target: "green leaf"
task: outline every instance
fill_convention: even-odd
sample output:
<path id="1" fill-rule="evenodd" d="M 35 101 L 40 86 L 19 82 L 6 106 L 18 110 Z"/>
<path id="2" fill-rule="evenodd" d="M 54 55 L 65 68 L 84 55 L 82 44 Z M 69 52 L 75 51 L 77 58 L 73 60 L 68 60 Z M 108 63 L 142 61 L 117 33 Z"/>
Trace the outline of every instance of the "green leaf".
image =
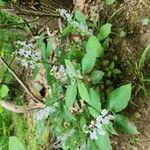
<path id="1" fill-rule="evenodd" d="M 37 123 L 36 126 L 37 124 L 37 129 L 39 137 L 39 142 L 40 144 L 44 144 L 46 142 L 44 136 L 45 130 L 46 132 L 46 127 L 43 121 L 39 120 L 35 123 Z"/>
<path id="2" fill-rule="evenodd" d="M 99 84 L 102 79 L 104 75 L 104 72 L 100 71 L 93 71 L 91 75 L 91 79 L 93 84 Z"/>
<path id="3" fill-rule="evenodd" d="M 97 111 L 92 107 L 88 106 L 88 109 L 92 117 L 93 116 L 95 118 L 97 118 L 99 115 L 98 111 Z"/>
<path id="4" fill-rule="evenodd" d="M 85 23 L 86 25 L 86 18 L 84 14 L 78 9 L 75 11 L 75 19 L 79 22 Z"/>
<path id="5" fill-rule="evenodd" d="M 86 45 L 86 51 L 89 52 L 94 52 L 95 51 L 97 53 L 97 57 L 101 57 L 102 56 L 104 52 L 103 48 L 100 43 L 98 39 L 94 36 L 91 36 L 88 40 L 87 44 Z"/>
<path id="6" fill-rule="evenodd" d="M 136 128 L 134 124 L 130 121 L 129 120 L 128 118 L 122 115 L 119 115 L 119 114 L 115 116 L 114 123 L 118 128 L 125 132 L 129 134 L 138 134 L 137 128 Z"/>
<path id="7" fill-rule="evenodd" d="M 101 106 L 100 97 L 98 93 L 92 88 L 90 88 L 89 93 L 90 97 L 90 101 L 89 104 L 98 111 L 99 114 L 101 111 Z"/>
<path id="8" fill-rule="evenodd" d="M 83 58 L 82 61 L 82 70 L 84 74 L 86 73 L 90 73 L 92 70 L 94 66 L 96 61 L 96 57 L 99 57 L 103 55 L 103 49 L 98 40 L 95 36 L 91 36 L 88 41 L 86 45 L 86 52 L 87 52 Z"/>
<path id="9" fill-rule="evenodd" d="M 4 98 L 6 95 L 7 97 L 7 95 L 9 91 L 9 89 L 6 85 L 2 84 L 0 87 L 0 98 Z"/>
<path id="10" fill-rule="evenodd" d="M 114 69 L 115 65 L 115 62 L 111 62 L 110 66 L 109 67 L 111 70 Z"/>
<path id="11" fill-rule="evenodd" d="M 0 115 L 3 111 L 3 108 L 0 102 Z M 0 100 L 1 100 L 1 99 L 0 98 Z"/>
<path id="12" fill-rule="evenodd" d="M 108 98 L 108 105 L 110 110 L 114 112 L 119 112 L 121 111 L 127 106 L 131 96 L 131 84 L 128 84 L 124 85 L 116 89 L 112 92 L 110 94 Z"/>
<path id="13" fill-rule="evenodd" d="M 85 126 L 87 121 L 86 121 L 85 117 L 82 116 L 80 120 L 80 126 L 82 130 L 84 126 Z"/>
<path id="14" fill-rule="evenodd" d="M 79 76 L 77 75 L 77 71 L 74 66 L 70 60 L 65 60 L 65 63 L 67 68 L 67 72 L 70 78 L 75 77 Z"/>
<path id="15" fill-rule="evenodd" d="M 44 62 L 44 67 L 46 71 L 46 76 L 48 84 L 49 85 L 51 86 L 53 81 L 53 78 L 51 74 L 50 75 L 50 70 L 51 68 L 49 64 L 49 58 L 52 52 L 52 47 L 50 47 L 50 44 L 52 44 L 51 41 L 52 43 L 51 39 L 48 43 L 48 44 L 47 48 L 46 45 L 43 40 L 44 40 L 44 35 L 46 34 L 42 33 L 40 36 L 40 37 L 37 42 L 39 46 L 39 47 L 41 50 L 42 55 Z"/>
<path id="16" fill-rule="evenodd" d="M 99 40 L 100 41 L 101 41 L 107 38 L 111 32 L 111 30 L 112 24 L 108 23 L 106 23 L 106 24 L 100 27 L 99 32 L 97 36 L 97 37 Z"/>
<path id="17" fill-rule="evenodd" d="M 89 143 L 88 147 L 87 145 L 87 150 L 98 150 L 98 148 L 95 142 L 96 141 L 90 140 Z"/>
<path id="18" fill-rule="evenodd" d="M 144 51 L 141 56 L 139 61 L 139 65 L 138 66 L 139 70 L 142 70 L 145 64 L 147 54 L 150 49 L 150 44 L 149 44 Z"/>
<path id="19" fill-rule="evenodd" d="M 76 120 L 73 114 L 71 114 L 71 113 L 66 106 L 63 106 L 63 112 L 64 116 L 63 114 L 65 120 L 68 122 L 71 122 L 72 120 Z"/>
<path id="20" fill-rule="evenodd" d="M 98 134 L 98 138 L 99 139 L 95 140 L 96 144 L 99 148 L 101 150 L 111 150 L 111 143 L 109 137 L 109 133 L 108 135 L 107 131 L 105 131 L 105 135 L 102 135 Z"/>
<path id="21" fill-rule="evenodd" d="M 86 53 L 82 60 L 82 68 L 83 74 L 90 73 L 92 70 L 95 64 L 96 60 L 96 55 L 93 51 L 93 54 L 92 52 L 88 52 L 87 55 Z"/>
<path id="22" fill-rule="evenodd" d="M 112 72 L 116 75 L 116 74 L 120 74 L 121 72 L 119 69 L 115 68 L 115 70 L 114 68 Z"/>
<path id="23" fill-rule="evenodd" d="M 110 44 L 110 39 L 108 38 L 110 37 L 106 38 L 102 44 L 102 46 L 105 50 L 106 49 L 108 48 Z"/>
<path id="24" fill-rule="evenodd" d="M 117 135 L 117 133 L 113 126 L 113 125 L 110 121 L 110 123 L 105 125 L 106 130 L 111 133 L 115 135 Z"/>
<path id="25" fill-rule="evenodd" d="M 77 85 L 75 84 L 73 85 L 71 85 L 67 87 L 66 96 L 65 101 L 66 99 L 66 106 L 69 110 L 71 108 L 76 99 L 77 93 Z"/>
<path id="26" fill-rule="evenodd" d="M 36 65 L 34 71 L 33 69 L 32 78 L 34 81 L 37 76 L 40 70 L 40 66 L 38 65 Z"/>
<path id="27" fill-rule="evenodd" d="M 84 52 L 79 49 L 75 43 L 74 43 L 71 48 L 71 49 L 69 53 L 71 61 L 72 60 L 76 60 L 78 62 L 76 63 L 81 63 L 82 59 L 84 55 Z M 67 51 L 67 53 L 68 53 L 68 52 Z"/>
<path id="28" fill-rule="evenodd" d="M 106 0 L 106 4 L 109 5 L 113 4 L 115 1 L 116 0 Z"/>
<path id="29" fill-rule="evenodd" d="M 9 145 L 7 145 L 8 143 L 8 136 L 6 136 L 2 135 L 1 137 L 0 135 L 0 150 L 5 150 L 7 148 L 5 147 Z"/>
<path id="30" fill-rule="evenodd" d="M 12 136 L 10 137 L 9 138 L 9 150 L 25 150 L 25 149 L 23 145 L 17 138 L 18 137 Z"/>
<path id="31" fill-rule="evenodd" d="M 95 36 L 91 36 L 88 40 L 87 44 L 86 45 L 86 52 L 87 52 L 83 58 L 82 61 L 82 70 L 84 74 L 86 73 L 90 73 L 92 70 L 94 66 L 96 61 L 96 57 L 101 57 L 103 54 L 103 50 L 102 46 L 101 46 L 99 41 L 98 40 Z"/>
<path id="32" fill-rule="evenodd" d="M 73 30 L 73 25 L 72 24 L 68 24 L 66 28 L 63 30 L 62 35 L 63 38 L 70 35 Z"/>
<path id="33" fill-rule="evenodd" d="M 0 7 L 3 7 L 5 5 L 4 1 L 0 0 Z"/>
<path id="34" fill-rule="evenodd" d="M 84 83 L 80 81 L 78 81 L 78 90 L 81 98 L 88 103 L 89 103 L 90 99 L 87 89 Z"/>
<path id="35" fill-rule="evenodd" d="M 44 64 L 44 67 L 46 71 L 46 77 L 48 85 L 50 86 L 54 83 L 53 82 L 54 77 L 50 74 L 51 68 L 51 67 L 48 63 L 48 60 L 46 61 L 47 63 Z"/>

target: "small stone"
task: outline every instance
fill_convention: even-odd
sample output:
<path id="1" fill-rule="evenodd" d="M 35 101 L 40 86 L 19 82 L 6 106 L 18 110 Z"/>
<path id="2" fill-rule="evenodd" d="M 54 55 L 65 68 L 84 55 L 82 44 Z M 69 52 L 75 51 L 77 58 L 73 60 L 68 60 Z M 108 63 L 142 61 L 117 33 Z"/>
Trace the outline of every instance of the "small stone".
<path id="1" fill-rule="evenodd" d="M 136 119 L 140 119 L 141 118 L 141 114 L 139 112 L 135 112 L 134 115 Z"/>

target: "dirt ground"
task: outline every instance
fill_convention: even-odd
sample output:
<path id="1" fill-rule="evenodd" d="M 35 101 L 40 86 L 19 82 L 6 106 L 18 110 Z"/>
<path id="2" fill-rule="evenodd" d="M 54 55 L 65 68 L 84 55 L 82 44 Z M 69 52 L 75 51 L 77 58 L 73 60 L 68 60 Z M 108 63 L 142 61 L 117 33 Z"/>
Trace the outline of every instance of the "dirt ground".
<path id="1" fill-rule="evenodd" d="M 133 136 L 125 134 L 119 134 L 119 136 L 114 137 L 113 140 L 113 150 L 150 150 L 150 121 L 149 117 L 150 113 L 150 98 L 141 98 L 143 97 L 135 99 L 135 103 L 139 106 L 135 106 L 131 105 L 126 111 L 126 115 L 134 122 L 137 127 L 139 131 L 139 135 L 135 136 Z"/>
<path id="2" fill-rule="evenodd" d="M 111 18 L 111 22 L 113 25 L 113 31 L 117 33 L 124 31 L 127 35 L 123 37 L 113 36 L 112 47 L 113 51 L 119 56 L 119 60 L 120 62 L 119 66 L 123 74 L 122 81 L 131 81 L 136 87 L 140 83 L 136 80 L 136 76 L 132 68 L 134 68 L 140 57 L 145 48 L 150 44 L 150 26 L 142 25 L 142 19 L 145 17 L 150 17 L 150 0 L 119 0 L 117 4 L 111 8 L 114 12 L 115 8 L 116 10 L 120 10 Z M 122 133 L 115 137 L 113 137 L 113 150 L 150 150 L 150 97 L 144 97 L 144 96 L 141 90 L 137 92 L 133 92 L 133 99 L 134 104 L 130 104 L 130 105 L 126 110 L 126 115 L 134 122 L 137 127 L 139 131 L 139 136 L 133 136 Z M 146 67 L 146 75 L 150 77 L 150 60 L 147 60 Z M 128 62 L 132 63 L 130 66 Z"/>

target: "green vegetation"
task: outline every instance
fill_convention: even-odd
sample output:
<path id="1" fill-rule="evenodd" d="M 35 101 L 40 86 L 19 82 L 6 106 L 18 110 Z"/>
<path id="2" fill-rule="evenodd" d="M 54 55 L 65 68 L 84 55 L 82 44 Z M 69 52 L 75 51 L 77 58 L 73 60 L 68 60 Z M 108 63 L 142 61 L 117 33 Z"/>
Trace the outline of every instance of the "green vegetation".
<path id="1" fill-rule="evenodd" d="M 62 9 L 59 13 L 66 23 L 59 35 L 48 34 L 47 32 L 42 32 L 34 42 L 27 41 L 29 30 L 24 21 L 20 18 L 9 13 L 1 11 L 0 14 L 0 55 L 1 59 L 0 70 L 1 70 L 0 77 L 0 103 L 0 150 L 32 150 L 55 149 L 61 148 L 65 150 L 79 150 L 83 149 L 88 150 L 111 150 L 111 143 L 110 136 L 119 134 L 119 129 L 129 134 L 136 135 L 138 131 L 135 125 L 125 116 L 123 112 L 129 104 L 132 94 L 132 83 L 128 82 L 116 84 L 115 82 L 122 73 L 118 68 L 117 64 L 118 60 L 117 56 L 113 53 L 112 60 L 106 59 L 106 56 L 109 52 L 112 29 L 112 24 L 108 22 L 100 26 L 91 23 L 79 9 L 75 10 L 74 15 L 68 13 L 66 10 Z M 24 72 L 24 76 L 27 76 L 28 70 L 31 70 L 32 78 L 34 82 L 46 81 L 45 87 L 48 87 L 49 92 L 39 86 L 35 92 L 31 93 L 32 86 L 26 89 L 25 81 L 17 78 L 25 79 L 21 76 L 15 76 L 19 67 L 15 65 L 14 60 L 19 61 Z M 143 53 L 139 61 L 136 65 L 135 72 L 140 81 L 140 87 L 144 90 L 144 94 L 147 95 L 147 91 L 145 83 L 150 81 L 145 77 L 144 70 L 144 66 L 147 54 L 149 50 L 150 46 L 148 46 Z M 9 110 L 21 109 L 20 106 L 26 106 L 26 104 L 31 105 L 41 104 L 39 108 L 30 108 L 26 114 L 17 114 L 13 112 L 9 112 L 4 108 L 10 108 Z M 110 5 L 116 0 L 106 0 L 106 4 Z M 18 104 L 12 109 L 11 103 Z M 44 71 L 44 79 L 39 77 Z M 10 106 L 6 106 L 5 101 L 9 102 Z M 12 86 L 16 84 L 16 88 L 14 91 Z M 3 1 L 0 1 L 0 6 L 3 6 Z M 6 60 L 10 66 L 6 64 L 4 60 Z M 25 98 L 26 94 L 31 98 Z"/>

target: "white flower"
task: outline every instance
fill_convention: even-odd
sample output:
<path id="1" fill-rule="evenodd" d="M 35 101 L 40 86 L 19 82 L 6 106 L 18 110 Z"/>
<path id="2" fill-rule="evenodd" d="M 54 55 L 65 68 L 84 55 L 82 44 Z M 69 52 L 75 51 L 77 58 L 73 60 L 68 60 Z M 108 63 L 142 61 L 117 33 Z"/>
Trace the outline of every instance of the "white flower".
<path id="1" fill-rule="evenodd" d="M 26 52 L 27 57 L 28 56 L 32 56 L 32 52 L 33 51 L 29 50 L 27 51 Z"/>
<path id="2" fill-rule="evenodd" d="M 101 112 L 101 113 L 94 121 L 92 120 L 87 128 L 89 129 L 84 131 L 85 130 L 82 130 L 86 133 L 90 133 L 90 137 L 92 140 L 97 139 L 97 134 L 104 135 L 105 135 L 105 130 L 103 129 L 103 125 L 105 124 L 109 124 L 112 119 L 113 121 L 114 117 L 113 115 L 109 115 L 107 110 L 105 109 L 104 108 Z"/>
<path id="3" fill-rule="evenodd" d="M 90 133 L 90 138 L 93 140 L 97 139 L 97 129 L 95 127 L 92 132 L 91 130 Z"/>
<path id="4" fill-rule="evenodd" d="M 35 119 L 38 120 L 43 120 L 47 118 L 49 114 L 55 112 L 57 107 L 58 107 L 58 102 L 54 103 L 51 107 L 47 107 L 38 111 L 35 115 Z"/>
<path id="5" fill-rule="evenodd" d="M 26 45 L 26 41 L 17 41 L 16 43 L 21 46 L 25 46 Z"/>
<path id="6" fill-rule="evenodd" d="M 71 79 L 71 83 L 72 85 L 76 84 L 76 80 L 75 79 Z"/>
<path id="7" fill-rule="evenodd" d="M 66 71 L 65 67 L 62 65 L 61 64 L 58 71 L 61 73 L 65 73 Z"/>
<path id="8" fill-rule="evenodd" d="M 66 11 L 68 10 L 62 9 L 58 9 L 58 12 L 61 14 L 59 15 L 65 19 L 67 19 L 68 22 L 71 22 L 72 21 L 72 17 L 74 17 Z"/>
<path id="9" fill-rule="evenodd" d="M 102 120 L 102 124 L 109 124 L 110 121 L 108 116 L 107 116 Z"/>
<path id="10" fill-rule="evenodd" d="M 86 24 L 82 23 L 80 23 L 79 26 L 80 29 L 85 32 L 88 32 L 88 26 Z"/>
<path id="11" fill-rule="evenodd" d="M 26 43 L 26 48 L 29 49 L 34 49 L 36 47 L 31 43 L 27 44 Z"/>
<path id="12" fill-rule="evenodd" d="M 95 122 L 93 121 L 92 120 L 89 126 L 89 128 L 93 128 L 95 126 Z"/>
<path id="13" fill-rule="evenodd" d="M 113 115 L 109 115 L 107 110 L 105 109 L 104 108 L 101 112 L 101 115 L 98 116 L 96 120 L 96 124 L 98 125 L 103 124 L 109 124 L 112 119 L 113 121 L 114 117 Z"/>
<path id="14" fill-rule="evenodd" d="M 40 52 L 36 52 L 31 55 L 31 59 L 35 61 L 36 62 L 40 61 L 42 58 L 41 57 L 41 53 Z"/>
<path id="15" fill-rule="evenodd" d="M 104 108 L 101 112 L 102 117 L 103 116 L 106 116 L 108 113 L 109 112 L 105 109 Z"/>
<path id="16" fill-rule="evenodd" d="M 25 50 L 21 48 L 18 52 L 18 53 L 20 56 L 24 56 L 25 52 Z"/>
<path id="17" fill-rule="evenodd" d="M 26 59 L 21 59 L 21 64 L 26 67 L 28 67 L 28 63 Z"/>
<path id="18" fill-rule="evenodd" d="M 15 42 L 20 46 L 22 47 L 17 51 L 16 50 L 13 54 L 17 55 L 18 59 L 20 60 L 22 65 L 26 67 L 26 68 L 29 67 L 33 69 L 35 68 L 36 63 L 38 63 L 41 59 L 41 52 L 37 51 L 39 52 L 35 52 L 34 48 L 36 48 L 35 44 L 31 43 L 28 43 L 27 45 L 26 41 L 22 42 L 20 41 Z"/>
<path id="19" fill-rule="evenodd" d="M 101 135 L 105 135 L 105 132 L 103 128 L 101 127 L 103 126 L 99 126 L 97 129 L 97 132 Z"/>
<path id="20" fill-rule="evenodd" d="M 77 78 L 82 79 L 83 77 L 81 74 L 80 70 L 78 68 L 77 73 Z"/>
<path id="21" fill-rule="evenodd" d="M 57 142 L 59 142 L 61 147 L 64 145 L 65 145 L 66 142 L 68 138 L 72 136 L 74 134 L 75 130 L 76 129 L 71 129 L 70 131 L 65 133 L 65 134 L 62 135 L 57 137 Z"/>
<path id="22" fill-rule="evenodd" d="M 101 122 L 103 120 L 103 116 L 101 115 L 99 115 L 96 119 L 97 122 Z"/>
<path id="23" fill-rule="evenodd" d="M 59 80 L 64 83 L 65 82 L 67 81 L 68 77 L 67 73 L 67 69 L 62 65 L 58 66 L 53 66 L 53 67 L 50 72 L 52 76 L 53 74 L 54 76 L 57 80 Z"/>

